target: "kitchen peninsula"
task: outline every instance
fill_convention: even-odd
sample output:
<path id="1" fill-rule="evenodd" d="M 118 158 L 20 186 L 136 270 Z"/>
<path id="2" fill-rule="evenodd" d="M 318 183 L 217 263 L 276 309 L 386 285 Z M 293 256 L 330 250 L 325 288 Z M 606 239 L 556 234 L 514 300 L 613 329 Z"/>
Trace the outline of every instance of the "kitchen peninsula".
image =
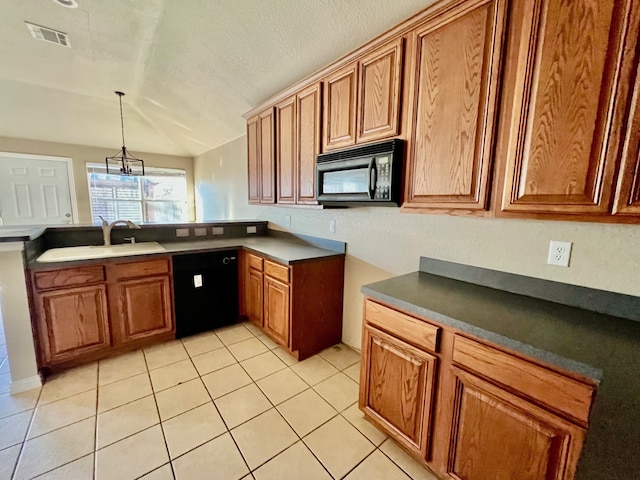
<path id="1" fill-rule="evenodd" d="M 116 247 L 127 247 L 123 237 L 134 235 L 140 244 L 156 241 L 161 251 L 128 255 L 106 253 L 100 258 L 47 262 L 38 261 L 43 252 L 74 250 L 65 248 L 80 245 L 94 245 L 100 250 L 103 238 L 100 228 L 91 226 L 12 229 L 0 229 L 1 246 L 13 245 L 20 270 L 0 280 L 4 283 L 15 282 L 16 277 L 26 276 L 28 290 L 6 304 L 23 303 L 22 315 L 7 315 L 6 330 L 20 332 L 7 334 L 12 371 L 20 372 L 24 363 L 13 359 L 15 350 L 30 352 L 31 373 L 27 378 L 14 376 L 14 390 L 30 388 L 39 380 L 35 371 L 33 356 L 37 358 L 38 369 L 47 372 L 175 338 L 172 257 L 221 250 L 239 252 L 238 270 L 239 314 L 246 315 L 248 306 L 258 304 L 259 316 L 250 319 L 295 356 L 301 359 L 341 341 L 341 333 L 345 243 L 269 230 L 265 221 L 232 221 L 223 222 L 171 225 L 145 225 L 140 229 L 115 228 L 112 235 Z M 257 292 L 251 288 L 249 257 L 259 258 L 264 264 L 264 304 L 261 282 Z M 315 295 L 316 283 L 331 280 L 323 289 L 323 296 Z M 281 289 L 272 293 L 266 287 L 268 281 Z M 280 277 L 271 279 L 270 268 L 278 270 Z M 30 323 L 33 328 L 33 338 L 25 328 Z"/>

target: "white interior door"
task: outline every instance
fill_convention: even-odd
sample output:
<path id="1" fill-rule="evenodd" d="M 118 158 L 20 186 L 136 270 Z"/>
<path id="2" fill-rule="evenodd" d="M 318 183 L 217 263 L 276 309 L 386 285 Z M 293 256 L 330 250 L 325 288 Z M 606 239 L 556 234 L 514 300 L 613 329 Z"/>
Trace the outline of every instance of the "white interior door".
<path id="1" fill-rule="evenodd" d="M 0 225 L 44 225 L 71 224 L 74 220 L 74 215 L 70 184 L 70 167 L 68 159 L 55 159 L 30 155 L 10 154 L 2 153 L 0 157 Z"/>

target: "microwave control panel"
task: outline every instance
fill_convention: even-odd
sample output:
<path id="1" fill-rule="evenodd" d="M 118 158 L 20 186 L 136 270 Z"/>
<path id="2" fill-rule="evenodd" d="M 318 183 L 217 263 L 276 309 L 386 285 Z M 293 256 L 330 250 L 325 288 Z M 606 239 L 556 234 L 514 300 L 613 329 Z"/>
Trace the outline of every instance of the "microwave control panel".
<path id="1" fill-rule="evenodd" d="M 391 166 L 391 157 L 388 155 L 385 156 L 377 157 L 375 159 L 376 165 L 377 177 L 374 194 L 374 200 L 389 200 L 391 195 L 391 183 L 392 179 Z"/>

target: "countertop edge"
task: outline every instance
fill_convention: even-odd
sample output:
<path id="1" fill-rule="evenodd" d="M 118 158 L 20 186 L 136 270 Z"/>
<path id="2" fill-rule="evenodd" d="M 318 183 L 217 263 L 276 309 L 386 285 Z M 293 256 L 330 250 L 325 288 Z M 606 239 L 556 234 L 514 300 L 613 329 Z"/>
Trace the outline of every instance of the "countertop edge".
<path id="1" fill-rule="evenodd" d="M 262 250 L 254 245 L 249 246 L 244 243 L 245 238 L 237 238 L 225 245 L 216 246 L 208 245 L 195 245 L 195 240 L 193 247 L 183 248 L 171 247 L 172 243 L 180 243 L 178 242 L 157 242 L 167 250 L 160 252 L 133 254 L 124 256 L 114 256 L 77 260 L 50 262 L 39 262 L 37 258 L 29 262 L 27 267 L 33 270 L 52 269 L 64 267 L 71 268 L 76 265 L 89 263 L 95 263 L 107 261 L 114 261 L 138 258 L 138 259 L 149 258 L 166 255 L 174 255 L 193 254 L 240 248 L 252 251 L 281 264 L 286 265 L 293 265 L 326 258 L 338 257 L 342 257 L 346 254 L 311 246 L 303 245 L 298 243 L 285 240 L 278 240 L 291 246 L 306 247 L 316 250 L 323 250 L 327 253 L 317 254 L 312 254 L 303 258 L 287 259 L 268 253 L 268 249 Z M 251 237 L 253 241 L 258 237 Z M 211 240 L 206 240 L 202 242 L 208 242 Z"/>
<path id="2" fill-rule="evenodd" d="M 365 285 L 361 287 L 361 292 L 368 296 L 420 316 L 426 317 L 479 338 L 536 359 L 542 362 L 561 369 L 584 376 L 599 384 L 603 376 L 602 370 L 592 366 L 533 346 L 500 334 L 473 325 L 414 304 L 374 290 Z"/>

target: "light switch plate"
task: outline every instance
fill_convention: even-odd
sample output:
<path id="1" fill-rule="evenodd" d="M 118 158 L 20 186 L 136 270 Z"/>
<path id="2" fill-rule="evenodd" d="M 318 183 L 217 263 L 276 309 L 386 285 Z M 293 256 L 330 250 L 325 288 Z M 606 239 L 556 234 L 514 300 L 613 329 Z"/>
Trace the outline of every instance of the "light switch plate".
<path id="1" fill-rule="evenodd" d="M 207 231 L 206 227 L 196 227 L 198 228 L 194 228 L 194 236 L 205 236 L 207 235 Z"/>
<path id="2" fill-rule="evenodd" d="M 329 232 L 331 233 L 335 233 L 336 229 L 336 221 L 337 220 L 333 219 L 329 221 Z"/>
<path id="3" fill-rule="evenodd" d="M 212 235 L 223 235 L 224 233 L 224 227 L 212 227 L 211 231 Z"/>
<path id="4" fill-rule="evenodd" d="M 188 228 L 177 228 L 176 231 L 176 237 L 188 237 L 190 236 L 190 232 Z"/>
<path id="5" fill-rule="evenodd" d="M 247 232 L 247 234 L 253 234 L 257 233 L 257 227 L 255 226 L 247 226 L 246 230 Z"/>
<path id="6" fill-rule="evenodd" d="M 291 226 L 291 217 L 290 215 L 286 215 L 285 218 L 285 226 Z"/>

